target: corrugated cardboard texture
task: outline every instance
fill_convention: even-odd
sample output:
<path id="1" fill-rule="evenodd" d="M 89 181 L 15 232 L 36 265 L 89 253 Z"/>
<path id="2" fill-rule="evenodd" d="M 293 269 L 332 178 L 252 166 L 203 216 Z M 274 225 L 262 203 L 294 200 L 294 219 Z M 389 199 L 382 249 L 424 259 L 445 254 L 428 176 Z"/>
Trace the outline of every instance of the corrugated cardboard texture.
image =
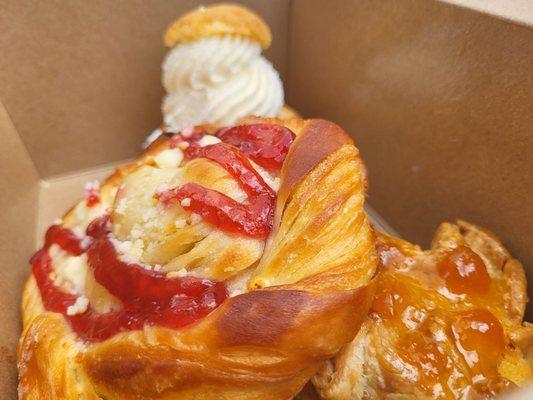
<path id="1" fill-rule="evenodd" d="M 181 14 L 200 4 L 196 1 L 161 0 L 155 3 L 148 3 L 140 0 L 88 1 L 48 1 L 17 0 L 2 2 L 0 17 L 0 50 L 0 95 L 41 176 L 45 177 L 135 156 L 144 137 L 161 123 L 159 106 L 163 93 L 160 83 L 160 64 L 166 51 L 162 43 L 162 33 L 168 24 Z M 284 0 L 257 0 L 244 2 L 259 12 L 271 26 L 275 40 L 268 54 L 282 75 L 285 69 L 286 36 L 289 2 Z M 202 1 L 206 5 L 214 1 Z"/>
<path id="2" fill-rule="evenodd" d="M 528 281 L 533 283 L 533 251 L 531 231 L 533 206 L 533 29 L 469 10 L 433 1 L 422 0 L 330 1 L 327 8 L 321 0 L 297 0 L 293 3 L 289 57 L 289 102 L 306 116 L 322 116 L 337 122 L 353 134 L 369 169 L 370 202 L 391 225 L 407 238 L 426 245 L 440 222 L 457 218 L 463 218 L 491 229 L 502 239 L 514 255 L 528 267 Z"/>
<path id="3" fill-rule="evenodd" d="M 23 281 L 28 275 L 30 270 L 27 261 L 34 248 L 34 235 L 36 222 L 37 186 L 38 177 L 34 167 L 4 108 L 0 101 L 0 158 L 2 162 L 0 170 L 0 221 L 1 225 L 0 234 L 0 385 L 0 399 L 16 399 L 16 370 L 15 366 L 16 348 L 20 326 L 20 297 Z"/>

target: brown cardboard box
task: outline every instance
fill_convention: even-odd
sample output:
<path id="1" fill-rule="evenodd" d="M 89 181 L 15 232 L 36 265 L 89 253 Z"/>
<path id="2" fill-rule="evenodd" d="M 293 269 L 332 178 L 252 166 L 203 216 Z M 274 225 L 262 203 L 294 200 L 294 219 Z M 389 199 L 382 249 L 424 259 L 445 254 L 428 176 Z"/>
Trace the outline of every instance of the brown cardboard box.
<path id="1" fill-rule="evenodd" d="M 533 244 L 529 230 L 533 217 L 533 7 L 528 0 L 496 1 L 454 0 L 455 6 L 434 0 L 243 0 L 265 18 L 273 30 L 274 44 L 267 54 L 285 79 L 288 102 L 305 115 L 330 118 L 352 133 L 370 169 L 370 203 L 405 237 L 426 244 L 438 222 L 461 217 L 494 230 L 528 269 L 529 281 L 533 282 Z M 108 2 L 4 0 L 0 12 L 0 188 L 0 264 L 0 391 L 2 399 L 16 399 L 16 371 L 14 363 L 18 333 L 21 285 L 29 272 L 27 260 L 39 241 L 44 228 L 81 194 L 83 181 L 106 175 L 110 164 L 135 156 L 144 137 L 160 123 L 160 63 L 165 52 L 161 39 L 162 30 L 174 17 L 198 4 L 194 1 L 161 1 L 148 3 L 138 0 Z"/>

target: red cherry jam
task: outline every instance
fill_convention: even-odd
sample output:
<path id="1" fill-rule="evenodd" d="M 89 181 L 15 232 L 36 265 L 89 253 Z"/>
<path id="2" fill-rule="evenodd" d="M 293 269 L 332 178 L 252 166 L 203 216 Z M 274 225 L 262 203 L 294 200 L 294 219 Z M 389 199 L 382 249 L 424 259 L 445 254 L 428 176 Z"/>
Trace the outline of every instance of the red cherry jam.
<path id="1" fill-rule="evenodd" d="M 110 217 L 104 216 L 94 221 L 88 228 L 88 232 L 94 239 L 87 251 L 89 266 L 93 273 L 96 280 L 112 294 L 131 306 L 135 304 L 139 305 L 139 299 L 153 307 L 156 303 L 159 309 L 168 308 L 173 304 L 185 304 L 187 299 L 190 299 L 191 307 L 196 307 L 191 303 L 197 303 L 198 309 L 194 313 L 208 311 L 209 307 L 219 304 L 227 296 L 223 284 L 207 280 L 193 277 L 167 278 L 165 272 L 150 270 L 138 264 L 122 261 L 119 257 L 111 238 L 108 221 Z"/>
<path id="2" fill-rule="evenodd" d="M 281 168 L 289 149 L 295 137 L 294 133 L 284 126 L 261 123 L 257 124 L 236 126 L 219 130 L 216 134 L 223 142 L 233 145 L 259 165 L 268 170 L 273 171 L 279 171 Z"/>
<path id="3" fill-rule="evenodd" d="M 264 238 L 271 232 L 276 195 L 246 158 L 234 147 L 223 143 L 218 143 L 213 145 L 202 147 L 193 144 L 186 149 L 185 156 L 188 160 L 199 157 L 206 158 L 219 164 L 227 170 L 236 180 L 248 196 L 248 204 L 242 204 L 222 193 L 202 186 L 195 183 L 189 183 L 178 188 L 172 188 L 155 196 L 162 204 L 181 203 L 185 209 L 197 213 L 207 222 L 226 232 L 240 234 L 251 237 Z M 187 203 L 182 201 L 187 199 L 191 201 Z"/>
<path id="4" fill-rule="evenodd" d="M 45 238 L 45 245 L 31 259 L 32 269 L 46 309 L 63 314 L 73 330 L 83 340 L 88 342 L 101 341 L 121 332 L 143 328 L 147 325 L 157 325 L 173 328 L 179 328 L 190 324 L 207 315 L 221 304 L 228 296 L 224 283 L 195 277 L 168 278 L 166 273 L 146 268 L 142 265 L 122 260 L 115 248 L 109 225 L 109 216 L 105 215 L 91 222 L 86 231 L 86 238 L 79 237 L 70 230 L 56 225 L 49 228 Z M 197 143 L 206 133 L 192 131 L 187 136 L 179 135 L 171 138 L 170 147 L 176 147 L 181 141 L 189 144 L 184 156 L 189 160 L 196 158 L 205 158 L 217 163 L 227 170 L 236 180 L 248 197 L 246 204 L 239 203 L 219 192 L 192 183 L 160 193 L 156 197 L 164 204 L 179 202 L 187 209 L 201 215 L 203 219 L 225 231 L 252 237 L 265 238 L 272 228 L 272 224 L 276 195 L 244 155 L 270 171 L 279 171 L 295 135 L 286 128 L 274 125 L 257 124 L 218 131 L 217 135 L 224 142 L 202 147 Z M 122 302 L 122 309 L 103 314 L 99 313 L 90 306 L 80 314 L 68 315 L 68 308 L 75 304 L 80 295 L 68 292 L 55 284 L 52 278 L 54 270 L 48 248 L 55 244 L 71 255 L 76 256 L 86 253 L 89 266 L 97 282 Z M 100 202 L 99 192 L 92 186 L 85 194 L 86 205 L 90 207 Z"/>
<path id="5" fill-rule="evenodd" d="M 44 247 L 48 249 L 52 244 L 56 244 L 71 255 L 78 256 L 84 253 L 86 251 L 82 245 L 82 238 L 81 238 L 69 229 L 65 229 L 58 225 L 52 225 L 47 231 L 45 235 L 45 243 Z"/>
<path id="6" fill-rule="evenodd" d="M 203 133 L 194 133 L 186 138 L 178 136 L 179 140 L 185 141 L 189 144 L 184 153 L 186 159 L 205 158 L 219 164 L 231 174 L 248 197 L 248 203 L 239 203 L 222 193 L 194 183 L 189 183 L 178 188 L 172 188 L 157 194 L 156 198 L 164 204 L 181 203 L 184 209 L 197 213 L 207 222 L 226 232 L 257 238 L 266 238 L 271 231 L 275 205 L 276 193 L 270 188 L 244 155 L 248 156 L 258 164 L 270 170 L 279 171 L 295 136 L 290 130 L 282 126 L 265 124 L 256 124 L 232 127 L 218 131 L 217 136 L 224 142 L 202 147 L 197 144 Z"/>
<path id="7" fill-rule="evenodd" d="M 84 193 L 84 198 L 86 202 L 87 207 L 92 207 L 99 203 L 100 203 L 100 186 L 98 181 L 95 181 L 91 182 L 87 182 L 85 186 Z"/>
<path id="8" fill-rule="evenodd" d="M 43 300 L 44 307 L 50 311 L 62 313 L 69 322 L 73 330 L 82 340 L 90 342 L 104 340 L 120 332 L 141 328 L 146 325 L 157 325 L 173 328 L 178 328 L 188 325 L 205 316 L 221 304 L 227 296 L 224 283 L 193 277 L 167 278 L 165 273 L 149 270 L 138 264 L 121 261 L 112 243 L 108 227 L 108 215 L 92 222 L 86 231 L 92 238 L 87 249 L 83 249 L 81 239 L 68 229 L 53 225 L 47 232 L 45 244 L 31 259 L 32 269 Z M 89 306 L 85 312 L 75 315 L 67 315 L 68 306 L 74 305 L 80 295 L 69 293 L 55 285 L 50 275 L 53 271 L 52 260 L 48 251 L 54 243 L 71 255 L 79 255 L 86 251 L 90 268 L 93 272 L 97 281 L 122 301 L 123 308 L 119 311 L 99 314 Z"/>

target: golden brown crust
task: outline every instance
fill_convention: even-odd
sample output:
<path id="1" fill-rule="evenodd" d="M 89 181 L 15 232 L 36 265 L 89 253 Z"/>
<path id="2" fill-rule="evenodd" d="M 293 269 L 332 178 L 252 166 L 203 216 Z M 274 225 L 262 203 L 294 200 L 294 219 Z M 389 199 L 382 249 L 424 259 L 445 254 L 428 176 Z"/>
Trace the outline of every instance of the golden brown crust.
<path id="1" fill-rule="evenodd" d="M 101 343 L 83 345 L 76 338 L 60 315 L 43 311 L 38 290 L 32 278 L 24 290 L 25 332 L 21 338 L 19 357 L 19 369 L 21 373 L 21 399 L 54 398 L 75 398 L 65 393 L 44 388 L 65 385 L 71 390 L 108 399 L 210 399 L 221 398 L 244 399 L 276 399 L 293 397 L 316 372 L 322 363 L 353 338 L 366 315 L 373 293 L 372 277 L 377 265 L 374 236 L 363 210 L 365 186 L 362 163 L 348 136 L 337 126 L 326 121 L 316 120 L 305 121 L 296 119 L 282 123 L 295 131 L 298 137 L 286 162 L 295 169 L 291 173 L 286 167 L 282 174 L 283 204 L 277 211 L 278 228 L 273 233 L 261 264 L 261 274 L 276 270 L 279 261 L 296 248 L 301 248 L 301 253 L 291 256 L 294 265 L 307 265 L 295 274 L 277 274 L 271 285 L 230 298 L 208 316 L 194 324 L 178 330 L 148 326 L 144 330 L 121 333 Z M 106 183 L 115 185 L 143 164 L 149 163 L 159 150 L 168 145 L 168 138 L 162 137 L 135 162 L 121 167 Z M 330 264 L 328 258 L 314 258 L 315 247 L 305 247 L 300 238 L 307 234 L 309 239 L 349 249 Z M 346 220 L 344 209 L 354 216 L 347 223 L 349 232 L 338 231 L 338 226 Z M 285 221 L 299 230 L 287 231 Z M 315 139 L 323 141 L 324 147 L 314 146 Z M 319 225 L 330 228 L 319 235 Z M 274 120 L 254 120 L 250 122 L 281 122 Z M 343 195 L 330 198 L 335 190 Z M 309 188 L 313 188 L 315 196 L 309 197 Z M 354 246 L 347 246 L 347 237 Z"/>
<path id="2" fill-rule="evenodd" d="M 335 124 L 322 120 L 310 120 L 305 123 L 288 155 L 281 172 L 282 181 L 278 196 L 274 226 L 274 233 L 267 244 L 267 249 L 249 284 L 256 288 L 289 283 L 296 284 L 304 278 L 307 286 L 317 289 L 342 289 L 342 285 L 352 287 L 362 281 L 368 281 L 374 272 L 377 261 L 375 254 L 373 232 L 362 208 L 366 186 L 364 167 L 350 138 Z"/>
<path id="3" fill-rule="evenodd" d="M 321 161 L 334 152 L 343 145 L 352 143 L 350 137 L 338 126 L 328 121 L 316 119 L 307 121 L 301 132 L 300 132 L 285 161 L 282 170 L 283 182 L 278 195 L 278 208 L 284 207 L 288 195 L 293 189 L 295 185 Z M 327 136 L 323 138 L 324 132 L 327 132 Z"/>
<path id="4" fill-rule="evenodd" d="M 316 370 L 322 361 L 335 352 L 350 338 L 360 322 L 358 318 L 367 307 L 370 299 L 368 287 L 348 292 L 320 295 L 310 295 L 302 291 L 280 290 L 268 290 L 252 292 L 229 299 L 226 303 L 193 328 L 176 331 L 160 328 L 151 328 L 142 332 L 132 332 L 93 346 L 83 355 L 83 362 L 98 392 L 110 398 L 160 398 L 162 392 L 178 393 L 184 398 L 203 393 L 204 398 L 210 398 L 209 391 L 215 391 L 230 398 L 250 398 L 275 399 L 291 397 Z M 325 333 L 322 327 L 327 320 L 334 328 Z M 159 376 L 157 386 L 147 384 L 155 375 Z"/>
<path id="5" fill-rule="evenodd" d="M 164 44 L 168 47 L 172 47 L 178 43 L 194 41 L 204 37 L 220 35 L 237 35 L 247 37 L 259 43 L 263 49 L 269 48 L 271 41 L 271 33 L 269 28 L 262 18 L 247 8 L 239 5 L 229 4 L 219 4 L 212 6 L 198 8 L 182 16 L 171 24 L 167 29 L 164 35 Z"/>
<path id="6" fill-rule="evenodd" d="M 40 295 L 34 279 L 30 277 L 25 285 L 23 297 L 23 314 L 24 328 L 20 338 L 18 356 L 19 382 L 19 399 L 77 399 L 98 400 L 101 398 L 96 393 L 84 370 L 79 363 L 78 355 L 81 347 L 63 317 L 59 314 L 44 311 L 40 302 Z"/>

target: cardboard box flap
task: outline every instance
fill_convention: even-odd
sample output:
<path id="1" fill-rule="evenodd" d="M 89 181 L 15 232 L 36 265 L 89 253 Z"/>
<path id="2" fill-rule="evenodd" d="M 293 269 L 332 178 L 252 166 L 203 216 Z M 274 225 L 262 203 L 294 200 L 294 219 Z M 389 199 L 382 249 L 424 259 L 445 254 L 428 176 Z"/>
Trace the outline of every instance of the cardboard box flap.
<path id="1" fill-rule="evenodd" d="M 34 249 L 34 234 L 37 220 L 36 216 L 38 196 L 38 178 L 36 170 L 7 113 L 0 102 L 0 135 L 1 139 L 0 156 L 2 163 L 0 170 L 0 187 L 2 192 L 0 196 L 0 265 L 2 269 L 0 283 L 0 372 L 1 394 L 7 399 L 16 397 L 16 370 L 15 366 L 16 346 L 20 329 L 20 295 L 23 283 L 30 271 L 27 261 Z"/>

